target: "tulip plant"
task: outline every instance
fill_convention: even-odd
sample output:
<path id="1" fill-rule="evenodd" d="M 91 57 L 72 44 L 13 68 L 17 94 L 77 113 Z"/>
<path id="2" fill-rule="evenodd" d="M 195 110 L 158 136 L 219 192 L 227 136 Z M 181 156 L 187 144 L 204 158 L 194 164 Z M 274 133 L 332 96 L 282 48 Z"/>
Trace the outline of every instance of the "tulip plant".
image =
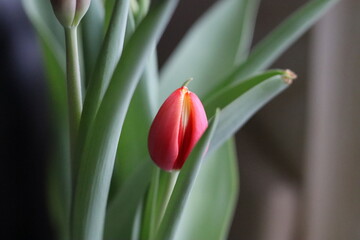
<path id="1" fill-rule="evenodd" d="M 250 45 L 259 0 L 219 0 L 189 31 L 164 66 L 159 71 L 155 48 L 179 0 L 65 0 L 22 0 L 24 7 L 37 32 L 44 60 L 52 106 L 52 117 L 55 135 L 48 171 L 48 197 L 50 214 L 58 239 L 89 240 L 211 240 L 226 239 L 238 194 L 238 171 L 233 135 L 261 107 L 288 87 L 296 76 L 291 70 L 265 69 L 311 26 L 336 0 L 312 0 L 296 11 L 251 50 Z M 195 78 L 190 82 L 185 80 Z"/>

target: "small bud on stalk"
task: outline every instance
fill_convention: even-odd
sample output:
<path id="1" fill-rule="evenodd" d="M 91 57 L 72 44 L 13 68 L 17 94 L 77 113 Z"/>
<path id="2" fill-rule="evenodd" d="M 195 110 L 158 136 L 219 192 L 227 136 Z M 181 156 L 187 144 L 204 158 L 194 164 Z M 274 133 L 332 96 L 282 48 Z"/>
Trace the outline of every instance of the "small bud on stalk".
<path id="1" fill-rule="evenodd" d="M 73 27 L 78 25 L 80 21 L 87 11 L 90 5 L 91 0 L 50 0 L 53 7 L 54 12 L 60 23 L 65 27 Z"/>
<path id="2" fill-rule="evenodd" d="M 165 101 L 159 110 L 151 126 L 148 138 L 148 146 L 151 158 L 161 169 L 168 171 L 181 169 L 188 156 L 208 126 L 208 122 L 204 108 L 200 100 L 194 93 L 190 92 L 186 86 L 183 86 L 172 93 Z"/>

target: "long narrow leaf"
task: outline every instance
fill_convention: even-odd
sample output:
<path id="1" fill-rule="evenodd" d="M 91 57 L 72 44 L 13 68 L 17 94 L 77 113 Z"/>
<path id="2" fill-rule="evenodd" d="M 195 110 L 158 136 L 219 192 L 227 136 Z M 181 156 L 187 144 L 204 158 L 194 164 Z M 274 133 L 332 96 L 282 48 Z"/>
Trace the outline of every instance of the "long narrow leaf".
<path id="1" fill-rule="evenodd" d="M 155 239 L 158 240 L 167 240 L 172 239 L 177 228 L 181 215 L 183 211 L 183 208 L 186 203 L 199 171 L 204 157 L 210 142 L 217 127 L 218 123 L 221 114 L 218 110 L 215 115 L 208 128 L 203 135 L 200 140 L 192 151 L 184 165 L 179 175 L 172 194 L 168 204 L 166 210 L 164 217 L 160 225 L 157 235 Z"/>
<path id="2" fill-rule="evenodd" d="M 228 141 L 217 151 L 213 154 L 205 159 L 188 200 L 187 204 L 181 217 L 180 222 L 173 240 L 198 240 L 202 239 L 211 240 L 226 240 L 235 208 L 238 193 L 239 181 L 236 152 L 233 139 Z"/>
<path id="3" fill-rule="evenodd" d="M 243 6 L 239 15 L 242 16 L 240 23 L 241 23 L 239 45 L 238 44 L 237 54 L 234 60 L 234 62 L 236 66 L 243 62 L 248 57 L 250 50 L 251 43 L 253 35 L 254 27 L 255 27 L 257 11 L 259 6 L 260 0 L 243 0 L 244 2 Z"/>
<path id="4" fill-rule="evenodd" d="M 109 82 L 113 74 L 115 68 L 119 60 L 123 48 L 129 5 L 129 0 L 125 0 L 121 1 L 117 1 L 114 7 L 113 14 L 109 27 L 99 54 L 99 56 L 95 66 L 94 74 L 90 79 L 86 95 L 79 129 L 78 146 L 78 157 L 82 154 L 87 135 L 94 119 L 102 98 L 109 84 Z M 75 174 L 78 169 L 74 169 Z M 78 163 L 73 164 L 77 167 Z"/>
<path id="5" fill-rule="evenodd" d="M 128 110 L 121 135 L 116 158 L 116 172 L 118 179 L 120 185 L 137 166 L 139 164 L 149 157 L 147 146 L 147 142 L 148 132 L 156 110 L 157 95 L 155 95 L 158 91 L 158 79 L 156 74 L 157 72 L 155 60 L 156 56 L 152 56 L 148 63 L 137 87 Z"/>
<path id="6" fill-rule="evenodd" d="M 156 109 L 158 87 L 158 74 L 156 58 L 156 50 L 154 45 L 153 53 L 146 65 L 144 72 L 136 89 L 133 96 L 129 107 L 121 134 L 116 157 L 114 180 L 115 186 L 119 187 L 138 165 L 140 163 L 149 157 L 147 149 L 147 136 L 150 125 L 155 113 Z M 134 32 L 136 27 L 131 11 L 129 14 L 125 38 L 125 43 L 126 45 Z M 138 110 L 142 108 L 142 112 Z M 136 141 L 136 145 L 132 144 Z"/>
<path id="7" fill-rule="evenodd" d="M 239 67 L 237 71 L 231 74 L 226 81 L 220 83 L 209 92 L 207 96 L 211 95 L 221 88 L 226 85 L 233 85 L 257 72 L 266 68 L 306 31 L 338 0 L 314 0 L 310 1 L 294 13 L 288 18 L 256 46 L 246 61 Z"/>
<path id="8" fill-rule="evenodd" d="M 131 239 L 132 229 L 133 223 L 135 218 L 135 214 L 138 206 L 146 191 L 150 181 L 153 165 L 152 161 L 150 159 L 146 159 L 142 164 L 138 165 L 136 170 L 134 170 L 130 176 L 126 180 L 121 187 L 121 189 L 118 193 L 114 198 L 112 202 L 109 206 L 107 211 L 106 220 L 104 240 L 108 240 L 114 239 L 123 240 L 127 240 Z"/>
<path id="9" fill-rule="evenodd" d="M 273 98 L 284 90 L 288 87 L 292 80 L 285 77 L 278 78 L 280 77 L 275 76 L 255 86 L 232 102 L 223 109 L 220 118 L 218 127 L 215 132 L 214 136 L 210 144 L 209 149 L 209 153 L 215 150 L 220 146 L 234 134 L 235 134 L 237 130 L 245 124 L 249 118 L 253 116 L 258 110 Z"/>
<path id="10" fill-rule="evenodd" d="M 113 11 L 116 0 L 105 0 L 107 1 L 103 1 L 104 6 L 105 10 L 105 26 L 104 24 L 105 29 L 108 29 L 108 25 L 109 26 Z"/>
<path id="11" fill-rule="evenodd" d="M 152 48 L 159 38 L 167 23 L 174 9 L 177 4 L 177 0 L 169 0 L 157 4 L 141 23 L 131 38 L 124 51 L 115 71 L 107 91 L 100 106 L 96 117 L 87 139 L 82 157 L 79 175 L 75 195 L 73 217 L 73 239 L 82 240 L 98 240 L 102 239 L 106 208 L 111 178 L 113 170 L 116 150 L 122 127 L 130 101 L 145 65 L 146 61 L 151 53 Z"/>
<path id="12" fill-rule="evenodd" d="M 258 0 L 225 0 L 223 1 L 218 1 L 191 29 L 182 41 L 161 71 L 161 80 L 160 84 L 161 102 L 175 89 L 190 77 L 195 78 L 190 87 L 201 99 L 210 90 L 234 68 L 236 59 L 238 58 L 240 53 L 246 56 L 252 34 L 252 28 L 253 24 L 252 19 L 256 12 Z"/>
<path id="13" fill-rule="evenodd" d="M 85 72 L 86 81 L 85 82 L 85 86 L 88 86 L 89 79 L 92 75 L 99 52 L 100 48 L 101 48 L 104 36 L 104 23 L 105 13 L 103 4 L 101 0 L 92 0 L 88 11 L 85 15 L 81 22 L 82 37 Z"/>
<path id="14" fill-rule="evenodd" d="M 241 82 L 234 86 L 225 87 L 221 89 L 217 92 L 213 94 L 209 99 L 204 100 L 204 105 L 207 113 L 210 117 L 215 112 L 216 108 L 223 108 L 237 98 L 249 90 L 253 87 L 271 78 L 276 77 L 282 79 L 284 76 L 294 74 L 290 71 L 286 70 L 270 70 L 245 80 Z"/>

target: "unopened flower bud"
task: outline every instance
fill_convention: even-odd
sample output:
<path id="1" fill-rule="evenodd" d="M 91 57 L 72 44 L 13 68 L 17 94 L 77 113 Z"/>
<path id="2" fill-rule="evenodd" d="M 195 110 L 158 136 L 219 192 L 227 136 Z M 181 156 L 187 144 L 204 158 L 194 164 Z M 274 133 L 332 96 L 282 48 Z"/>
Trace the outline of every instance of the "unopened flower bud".
<path id="1" fill-rule="evenodd" d="M 88 9 L 90 5 L 91 0 L 50 0 L 53 7 L 54 12 L 60 23 L 65 27 L 70 27 L 77 26 L 82 18 L 84 16 Z"/>
<path id="2" fill-rule="evenodd" d="M 183 86 L 175 91 L 168 97 L 159 110 L 151 126 L 148 139 L 148 146 L 150 155 L 153 161 L 161 168 L 168 171 L 181 169 L 184 163 L 194 147 L 208 126 L 208 122 L 204 108 L 200 100 L 194 93 L 190 92 L 186 86 Z"/>

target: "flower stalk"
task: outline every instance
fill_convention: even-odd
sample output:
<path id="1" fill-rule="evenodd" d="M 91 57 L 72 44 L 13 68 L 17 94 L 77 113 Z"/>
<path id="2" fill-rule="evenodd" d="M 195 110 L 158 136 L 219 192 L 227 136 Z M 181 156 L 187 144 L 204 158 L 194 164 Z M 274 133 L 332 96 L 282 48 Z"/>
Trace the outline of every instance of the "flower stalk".
<path id="1" fill-rule="evenodd" d="M 175 185 L 179 174 L 179 171 L 170 172 L 162 171 L 160 169 L 160 178 L 158 192 L 157 206 L 156 208 L 157 210 L 155 218 L 155 232 L 157 231 L 163 218 L 169 201 Z"/>
<path id="2" fill-rule="evenodd" d="M 180 171 L 176 171 L 170 172 L 164 171 L 159 168 L 155 168 L 153 174 L 152 180 L 146 200 L 145 209 L 143 217 L 142 226 L 140 236 L 140 240 L 153 240 L 156 234 L 164 215 L 175 185 Z"/>
<path id="3" fill-rule="evenodd" d="M 82 90 L 80 68 L 78 48 L 77 37 L 77 27 L 70 28 L 65 28 L 66 50 L 67 81 L 67 92 L 68 106 L 69 118 L 70 140 L 70 146 L 72 158 L 74 157 L 79 125 L 82 109 Z M 77 168 L 73 158 L 73 160 L 73 173 Z"/>
<path id="4" fill-rule="evenodd" d="M 77 34 L 77 27 L 90 6 L 91 0 L 51 0 L 54 13 L 61 25 L 63 25 L 65 33 L 66 53 L 66 64 L 67 86 L 67 92 L 69 120 L 70 142 L 70 148 L 72 163 L 73 178 L 74 178 L 78 168 L 78 164 L 76 160 L 76 147 L 78 135 L 78 131 L 82 110 L 83 101 L 82 92 L 82 83 L 81 78 L 79 56 Z"/>

